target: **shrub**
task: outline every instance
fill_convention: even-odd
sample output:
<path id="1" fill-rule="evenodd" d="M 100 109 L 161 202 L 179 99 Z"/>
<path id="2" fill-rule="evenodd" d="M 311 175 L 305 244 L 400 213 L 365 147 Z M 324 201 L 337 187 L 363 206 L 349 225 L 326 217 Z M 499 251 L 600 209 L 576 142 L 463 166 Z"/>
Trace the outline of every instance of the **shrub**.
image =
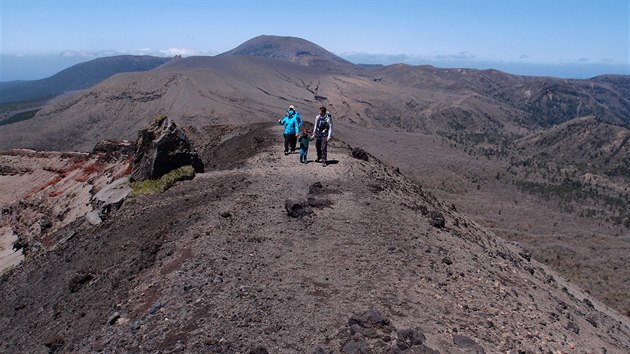
<path id="1" fill-rule="evenodd" d="M 167 118 L 167 116 L 162 114 L 157 114 L 153 119 L 155 122 L 159 124 Z"/>
<path id="2" fill-rule="evenodd" d="M 158 179 L 140 181 L 131 183 L 132 191 L 129 196 L 134 196 L 145 195 L 163 192 L 170 188 L 178 181 L 194 179 L 195 174 L 194 169 L 191 165 L 187 165 L 169 172 Z"/>

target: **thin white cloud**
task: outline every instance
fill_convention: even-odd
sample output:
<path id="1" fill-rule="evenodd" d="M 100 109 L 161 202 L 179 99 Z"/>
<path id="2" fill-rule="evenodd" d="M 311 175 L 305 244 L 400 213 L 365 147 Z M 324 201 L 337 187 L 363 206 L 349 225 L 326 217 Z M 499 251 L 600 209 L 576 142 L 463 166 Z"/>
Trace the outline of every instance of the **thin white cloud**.
<path id="1" fill-rule="evenodd" d="M 437 59 L 458 60 L 470 60 L 475 58 L 477 57 L 473 54 L 467 51 L 463 51 L 453 54 L 445 53 L 447 54 L 439 54 L 434 57 Z"/>
<path id="2" fill-rule="evenodd" d="M 187 56 L 198 55 L 199 53 L 197 50 L 188 48 L 170 48 L 166 49 L 162 49 L 158 51 L 161 55 L 170 56 L 177 56 L 175 55 Z"/>

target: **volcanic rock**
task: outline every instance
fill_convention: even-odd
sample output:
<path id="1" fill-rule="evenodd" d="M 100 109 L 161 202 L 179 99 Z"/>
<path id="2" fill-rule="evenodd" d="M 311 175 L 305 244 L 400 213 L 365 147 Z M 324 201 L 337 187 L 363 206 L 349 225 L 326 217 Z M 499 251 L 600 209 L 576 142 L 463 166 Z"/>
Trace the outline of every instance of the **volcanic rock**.
<path id="1" fill-rule="evenodd" d="M 352 157 L 366 161 L 368 161 L 369 157 L 368 153 L 364 150 L 356 147 L 352 149 L 351 153 Z"/>
<path id="2" fill-rule="evenodd" d="M 304 202 L 291 198 L 290 198 L 285 201 L 285 210 L 287 211 L 287 215 L 291 217 L 302 217 L 313 212 Z"/>
<path id="3" fill-rule="evenodd" d="M 204 172 L 204 165 L 197 153 L 192 147 L 190 141 L 182 130 L 178 128 L 174 122 L 165 116 L 157 116 L 151 122 L 148 127 L 139 131 L 136 146 L 136 150 L 133 169 L 130 177 L 130 181 L 139 181 L 158 178 L 167 173 L 183 166 L 191 165 L 199 173 Z"/>

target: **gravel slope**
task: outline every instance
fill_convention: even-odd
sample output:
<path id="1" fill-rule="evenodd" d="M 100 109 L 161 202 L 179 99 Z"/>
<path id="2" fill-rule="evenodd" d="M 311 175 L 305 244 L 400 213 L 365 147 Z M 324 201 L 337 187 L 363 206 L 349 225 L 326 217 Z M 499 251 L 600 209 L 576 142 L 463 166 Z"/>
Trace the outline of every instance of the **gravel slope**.
<path id="1" fill-rule="evenodd" d="M 97 228 L 79 220 L 58 231 L 75 235 L 52 250 L 34 256 L 0 279 L 0 352 L 127 352 L 256 353 L 336 352 L 355 353 L 408 352 L 474 353 L 527 352 L 629 353 L 630 333 L 628 319 L 609 309 L 528 256 L 526 252 L 493 235 L 397 172 L 372 158 L 366 161 L 351 157 L 350 148 L 338 140 L 331 144 L 328 168 L 315 163 L 299 164 L 299 155 L 282 155 L 280 126 L 264 126 L 214 146 L 206 158 L 214 158 L 214 168 L 159 195 L 129 199 L 121 209 Z M 297 219 L 286 215 L 285 202 L 289 198 L 304 202 L 313 212 Z M 239 146 L 239 157 L 221 148 Z M 309 153 L 312 160 L 315 155 L 314 145 Z"/>

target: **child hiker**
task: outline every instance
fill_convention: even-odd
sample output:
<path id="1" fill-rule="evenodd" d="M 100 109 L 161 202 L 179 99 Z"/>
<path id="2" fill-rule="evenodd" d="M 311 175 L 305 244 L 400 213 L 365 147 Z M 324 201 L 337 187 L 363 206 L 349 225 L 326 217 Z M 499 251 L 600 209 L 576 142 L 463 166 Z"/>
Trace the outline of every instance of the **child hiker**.
<path id="1" fill-rule="evenodd" d="M 300 149 L 300 162 L 303 163 L 307 163 L 307 156 L 309 143 L 312 138 L 309 134 L 308 130 L 304 129 L 302 134 L 299 139 Z"/>

